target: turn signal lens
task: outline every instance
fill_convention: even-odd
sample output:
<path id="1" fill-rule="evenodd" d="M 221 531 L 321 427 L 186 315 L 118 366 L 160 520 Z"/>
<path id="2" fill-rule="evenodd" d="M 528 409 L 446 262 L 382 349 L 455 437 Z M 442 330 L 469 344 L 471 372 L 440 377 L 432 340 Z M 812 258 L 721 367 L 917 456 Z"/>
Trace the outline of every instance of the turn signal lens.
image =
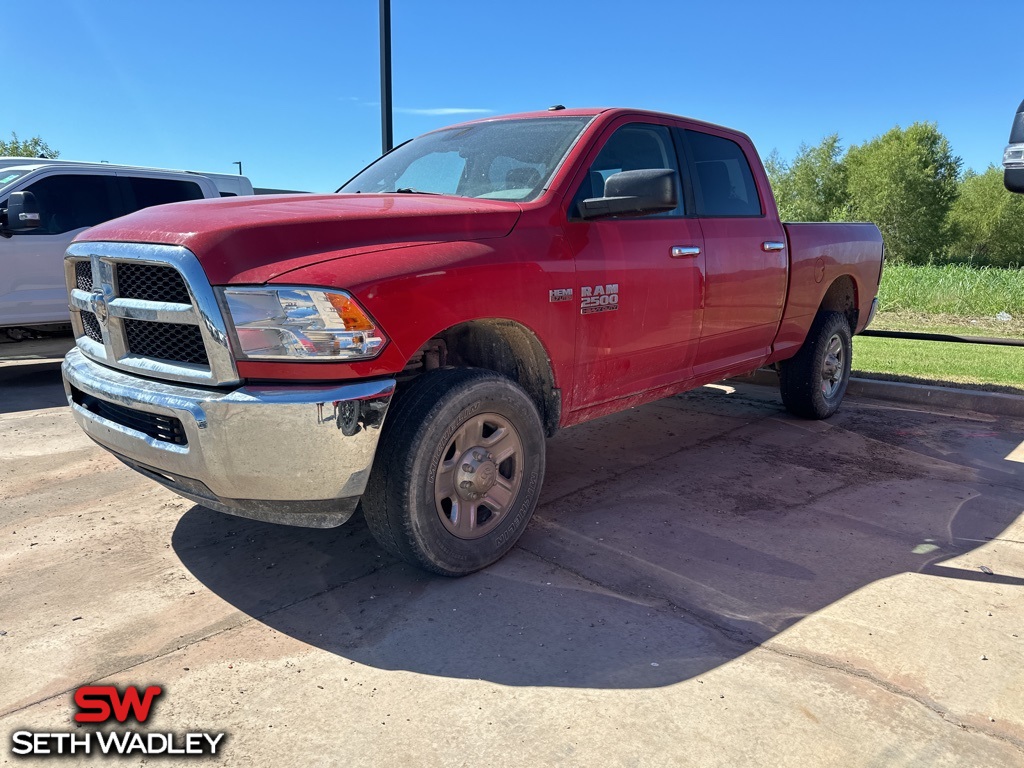
<path id="1" fill-rule="evenodd" d="M 329 293 L 325 294 L 341 319 L 346 329 L 350 331 L 372 331 L 374 327 L 372 322 L 368 319 L 362 309 L 345 293 Z"/>

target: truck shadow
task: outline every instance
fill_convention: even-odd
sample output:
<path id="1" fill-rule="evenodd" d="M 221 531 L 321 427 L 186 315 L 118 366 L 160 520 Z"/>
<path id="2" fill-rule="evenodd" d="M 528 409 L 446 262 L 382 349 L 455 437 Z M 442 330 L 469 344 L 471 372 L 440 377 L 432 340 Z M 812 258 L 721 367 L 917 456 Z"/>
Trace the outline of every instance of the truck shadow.
<path id="1" fill-rule="evenodd" d="M 0 367 L 0 414 L 7 414 L 39 409 L 64 406 L 68 404 L 63 388 L 59 361 L 49 362 L 25 361 L 27 362 L 9 362 Z"/>
<path id="2" fill-rule="evenodd" d="M 497 565 L 461 580 L 429 576 L 382 554 L 359 517 L 339 529 L 320 531 L 271 526 L 194 507 L 180 519 L 172 543 L 184 565 L 213 592 L 270 627 L 346 659 L 379 668 L 521 686 L 633 688 L 664 686 L 695 677 L 738 657 L 807 616 L 880 579 L 907 572 L 1024 588 L 1024 574 L 1004 573 L 981 547 L 1001 535 L 1024 511 L 1024 465 L 1005 459 L 1024 438 L 1024 422 L 967 415 L 942 415 L 853 401 L 829 422 L 801 422 L 784 415 L 770 391 L 742 386 L 738 392 L 701 390 L 566 431 L 550 441 L 545 497 L 519 547 Z"/>

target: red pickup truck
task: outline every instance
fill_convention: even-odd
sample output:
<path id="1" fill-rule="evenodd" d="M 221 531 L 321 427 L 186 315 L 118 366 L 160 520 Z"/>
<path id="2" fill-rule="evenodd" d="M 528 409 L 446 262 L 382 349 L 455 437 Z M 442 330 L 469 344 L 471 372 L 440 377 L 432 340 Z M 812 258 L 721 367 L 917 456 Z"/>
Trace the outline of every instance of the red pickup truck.
<path id="1" fill-rule="evenodd" d="M 85 231 L 68 250 L 65 266 L 77 345 L 62 366 L 73 416 L 90 437 L 141 473 L 208 508 L 267 521 L 318 527 L 341 525 L 361 502 L 369 527 L 384 549 L 428 569 L 448 575 L 467 574 L 497 560 L 515 544 L 535 509 L 544 474 L 546 436 L 568 426 L 768 365 L 778 367 L 784 406 L 799 416 L 824 419 L 840 406 L 850 373 L 851 335 L 865 329 L 874 312 L 884 253 L 878 228 L 870 224 L 782 224 L 756 150 L 742 133 L 689 119 L 628 109 L 554 110 L 463 123 L 413 139 L 380 158 L 332 195 L 196 201 L 141 211 Z"/>

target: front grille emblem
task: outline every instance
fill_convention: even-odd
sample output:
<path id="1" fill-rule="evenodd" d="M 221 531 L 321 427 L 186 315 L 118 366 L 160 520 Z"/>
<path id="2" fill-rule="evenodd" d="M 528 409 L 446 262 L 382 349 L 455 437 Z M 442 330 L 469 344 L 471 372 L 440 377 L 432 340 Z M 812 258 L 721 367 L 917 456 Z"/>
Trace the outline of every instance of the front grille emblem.
<path id="1" fill-rule="evenodd" d="M 100 324 L 105 326 L 109 316 L 109 312 L 108 307 L 102 292 L 98 291 L 93 291 L 90 297 L 90 308 L 93 313 Z"/>

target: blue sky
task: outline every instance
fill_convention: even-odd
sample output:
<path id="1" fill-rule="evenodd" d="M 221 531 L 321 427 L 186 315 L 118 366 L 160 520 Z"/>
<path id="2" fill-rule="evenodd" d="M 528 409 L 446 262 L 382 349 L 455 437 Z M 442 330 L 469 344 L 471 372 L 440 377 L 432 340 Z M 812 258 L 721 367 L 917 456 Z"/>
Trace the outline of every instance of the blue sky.
<path id="1" fill-rule="evenodd" d="M 691 116 L 744 130 L 765 157 L 774 147 L 790 159 L 802 142 L 813 143 L 836 131 L 846 145 L 860 143 L 897 125 L 934 120 L 969 168 L 1000 161 L 1012 118 L 1024 94 L 1020 2 L 757 2 L 593 2 L 450 0 L 392 0 L 395 141 L 472 117 L 544 108 L 557 102 L 570 106 L 635 106 Z M 35 21 L 5 25 L 5 95 L 0 113 L 0 135 L 40 136 L 68 158 L 232 173 L 238 159 L 256 186 L 332 191 L 380 153 L 378 1 L 276 2 L 109 0 L 35 0 L 26 6 Z"/>

